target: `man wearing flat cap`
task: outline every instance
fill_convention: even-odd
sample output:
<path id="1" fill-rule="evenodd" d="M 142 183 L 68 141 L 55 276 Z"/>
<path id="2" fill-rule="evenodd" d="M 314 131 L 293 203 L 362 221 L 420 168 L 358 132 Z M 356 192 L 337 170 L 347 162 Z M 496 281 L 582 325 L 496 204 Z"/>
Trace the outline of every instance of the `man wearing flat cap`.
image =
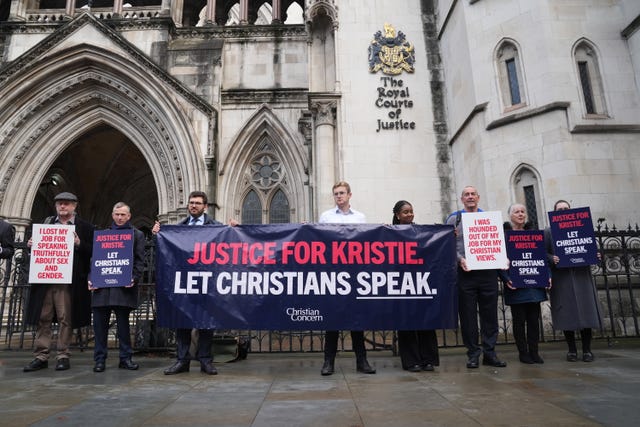
<path id="1" fill-rule="evenodd" d="M 62 192 L 54 197 L 56 214 L 45 219 L 44 224 L 74 225 L 74 246 L 72 283 L 66 284 L 31 284 L 25 323 L 37 326 L 35 342 L 34 358 L 23 370 L 29 372 L 47 368 L 51 350 L 52 332 L 52 324 L 55 320 L 59 326 L 56 347 L 56 361 L 55 370 L 66 370 L 70 368 L 69 358 L 70 354 L 69 347 L 71 342 L 73 329 L 91 325 L 91 297 L 87 285 L 87 277 L 90 270 L 90 263 L 92 254 L 94 226 L 78 217 L 76 213 L 78 198 L 71 192 Z M 30 248 L 32 243 L 31 238 L 27 243 Z"/>

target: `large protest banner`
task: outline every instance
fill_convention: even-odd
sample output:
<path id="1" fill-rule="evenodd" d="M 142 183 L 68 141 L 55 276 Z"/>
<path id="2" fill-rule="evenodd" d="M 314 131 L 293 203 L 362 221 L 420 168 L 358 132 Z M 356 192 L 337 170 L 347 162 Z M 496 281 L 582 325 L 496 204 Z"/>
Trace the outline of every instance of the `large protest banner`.
<path id="1" fill-rule="evenodd" d="M 503 269 L 507 269 L 508 263 L 504 238 L 504 232 L 501 211 L 480 211 L 478 212 L 463 212 L 461 217 L 465 248 L 465 258 L 467 266 L 470 270 Z"/>
<path id="2" fill-rule="evenodd" d="M 67 284 L 72 282 L 74 245 L 74 234 L 75 226 L 71 225 L 53 224 L 33 224 L 32 241 L 29 276 L 29 283 Z"/>
<path id="3" fill-rule="evenodd" d="M 328 330 L 343 329 L 366 330 L 455 328 L 457 324 L 456 259 L 453 227 L 447 225 L 429 226 L 407 225 L 382 226 L 365 224 L 273 224 L 254 226 L 163 226 L 157 240 L 157 301 L 159 326 L 177 328 L 251 329 L 274 330 Z"/>
<path id="4" fill-rule="evenodd" d="M 507 230 L 505 235 L 506 241 L 507 254 L 509 261 L 509 276 L 513 287 L 518 288 L 541 287 L 545 288 L 549 286 L 549 270 L 547 264 L 547 256 L 544 239 L 544 232 L 539 230 Z"/>
<path id="5" fill-rule="evenodd" d="M 101 230 L 95 231 L 94 236 L 90 279 L 93 286 L 97 288 L 110 287 L 120 287 L 130 285 L 131 283 L 133 271 L 133 246 L 134 242 L 132 230 Z"/>
<path id="6" fill-rule="evenodd" d="M 597 247 L 590 208 L 588 207 L 582 207 L 566 210 L 548 212 L 551 233 L 553 241 L 554 254 L 560 259 L 556 267 L 573 267 L 598 264 L 597 251 Z"/>

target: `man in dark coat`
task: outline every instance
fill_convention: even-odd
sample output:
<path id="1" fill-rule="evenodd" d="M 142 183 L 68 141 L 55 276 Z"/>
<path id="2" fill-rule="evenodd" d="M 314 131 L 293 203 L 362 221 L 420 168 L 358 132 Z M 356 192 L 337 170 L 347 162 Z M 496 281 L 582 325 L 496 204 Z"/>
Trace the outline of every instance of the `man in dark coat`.
<path id="1" fill-rule="evenodd" d="M 73 329 L 91 325 L 90 296 L 86 286 L 92 252 L 94 226 L 75 215 L 78 202 L 76 195 L 68 192 L 62 192 L 54 198 L 57 216 L 48 217 L 44 223 L 53 224 L 74 225 L 74 246 L 72 282 L 68 284 L 31 284 L 25 323 L 37 326 L 34 354 L 35 358 L 24 368 L 25 372 L 36 371 L 48 367 L 52 334 L 51 325 L 56 320 L 59 326 L 57 345 L 56 370 L 66 370 L 70 368 L 69 358 L 70 354 L 69 349 Z M 28 247 L 32 246 L 31 238 L 28 242 Z"/>
<path id="2" fill-rule="evenodd" d="M 208 225 L 222 225 L 221 223 L 211 218 L 205 213 L 208 203 L 208 199 L 206 193 L 199 191 L 192 191 L 189 196 L 188 209 L 190 215 L 178 224 L 195 226 Z M 178 328 L 176 332 L 177 350 L 177 359 L 175 363 L 164 371 L 164 375 L 172 375 L 189 371 L 191 356 L 190 352 L 191 340 L 191 329 Z M 213 357 L 211 349 L 213 337 L 213 330 L 209 329 L 198 329 L 198 341 L 196 353 L 196 358 L 200 361 L 201 367 L 201 371 L 210 375 L 215 375 L 218 373 L 213 363 Z M 152 230 L 153 234 L 157 234 L 160 230 L 160 225 L 157 221 Z M 232 222 L 232 225 L 238 223 Z"/>
<path id="3" fill-rule="evenodd" d="M 460 325 L 463 342 L 467 349 L 467 368 L 473 369 L 479 367 L 479 356 L 483 354 L 482 364 L 495 367 L 507 367 L 506 363 L 498 358 L 495 349 L 498 336 L 498 275 L 497 270 L 470 270 L 465 259 L 464 238 L 462 228 L 462 215 L 468 212 L 483 212 L 479 207 L 480 196 L 475 186 L 465 186 L 462 192 L 461 199 L 464 209 L 451 213 L 447 218 L 446 223 L 455 226 L 458 264 L 458 274 L 457 279 Z M 480 322 L 480 334 L 478 330 L 478 318 Z M 482 345 L 478 344 L 479 337 Z"/>
<path id="4" fill-rule="evenodd" d="M 14 251 L 15 233 L 15 228 L 9 223 L 3 220 L 0 220 L 0 259 L 10 259 L 13 255 Z"/>
<path id="5" fill-rule="evenodd" d="M 131 358 L 133 353 L 131 342 L 129 319 L 130 312 L 138 306 L 138 289 L 136 285 L 141 281 L 144 268 L 145 244 L 144 233 L 132 226 L 130 222 L 131 216 L 130 207 L 121 201 L 114 205 L 112 213 L 113 222 L 111 226 L 112 230 L 130 230 L 133 234 L 134 243 L 132 265 L 133 265 L 131 282 L 123 287 L 116 287 L 96 288 L 89 281 L 89 288 L 92 293 L 92 300 L 91 305 L 93 314 L 95 342 L 94 355 L 94 372 L 104 372 L 108 349 L 108 333 L 110 316 L 112 311 L 116 314 L 117 334 L 119 345 L 119 369 L 138 370 L 138 364 L 134 363 Z"/>

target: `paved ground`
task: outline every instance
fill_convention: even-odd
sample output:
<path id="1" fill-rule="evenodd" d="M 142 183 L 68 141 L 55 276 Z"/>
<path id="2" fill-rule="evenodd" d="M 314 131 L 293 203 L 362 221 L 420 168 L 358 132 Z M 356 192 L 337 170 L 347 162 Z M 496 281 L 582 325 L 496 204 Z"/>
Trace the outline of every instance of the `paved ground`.
<path id="1" fill-rule="evenodd" d="M 507 368 L 481 367 L 475 370 L 466 370 L 464 350 L 460 348 L 441 350 L 441 365 L 435 372 L 411 373 L 400 370 L 399 359 L 386 352 L 372 354 L 369 361 L 379 370 L 376 375 L 357 374 L 352 354 L 339 355 L 336 374 L 327 378 L 319 375 L 322 359 L 321 354 L 250 354 L 247 360 L 236 363 L 216 364 L 221 375 L 209 377 L 192 368 L 190 373 L 166 377 L 161 371 L 173 362 L 166 356 L 139 355 L 135 359 L 142 367 L 137 371 L 118 370 L 116 358 L 108 360 L 106 373 L 92 373 L 93 363 L 90 352 L 73 353 L 71 370 L 57 373 L 52 366 L 42 372 L 22 373 L 22 367 L 32 359 L 29 352 L 0 351 L 0 426 L 7 426 L 267 426 L 327 426 L 336 427 L 411 426 L 637 426 L 640 422 L 640 339 L 622 339 L 607 346 L 606 341 L 596 341 L 594 348 L 596 362 L 566 363 L 564 343 L 542 344 L 541 353 L 547 362 L 543 365 L 524 365 L 517 362 L 513 346 L 499 347 L 499 355 L 510 364 Z"/>

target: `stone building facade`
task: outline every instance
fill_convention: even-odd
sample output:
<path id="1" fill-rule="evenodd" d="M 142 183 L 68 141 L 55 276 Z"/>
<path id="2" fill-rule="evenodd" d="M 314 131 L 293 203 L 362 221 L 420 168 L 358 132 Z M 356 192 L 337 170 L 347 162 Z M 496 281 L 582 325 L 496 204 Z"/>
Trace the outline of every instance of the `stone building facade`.
<path id="1" fill-rule="evenodd" d="M 575 206 L 590 205 L 594 216 L 617 224 L 637 221 L 640 177 L 640 4 L 632 0 L 594 0 L 511 2 L 496 0 L 421 0 L 385 1 L 351 0 L 130 0 L 11 0 L 0 7 L 0 212 L 22 232 L 51 212 L 53 195 L 64 190 L 79 194 L 81 215 L 100 226 L 109 224 L 111 206 L 120 199 L 131 204 L 136 225 L 148 229 L 156 218 L 172 223 L 185 214 L 187 193 L 200 188 L 210 194 L 210 214 L 222 221 L 232 217 L 246 223 L 313 221 L 332 204 L 331 185 L 341 179 L 352 184 L 354 206 L 375 223 L 390 223 L 392 206 L 399 198 L 412 201 L 419 223 L 441 222 L 459 203 L 459 191 L 465 183 L 478 186 L 485 210 L 505 210 L 510 203 L 524 201 L 541 226 L 555 199 L 566 198 Z"/>

